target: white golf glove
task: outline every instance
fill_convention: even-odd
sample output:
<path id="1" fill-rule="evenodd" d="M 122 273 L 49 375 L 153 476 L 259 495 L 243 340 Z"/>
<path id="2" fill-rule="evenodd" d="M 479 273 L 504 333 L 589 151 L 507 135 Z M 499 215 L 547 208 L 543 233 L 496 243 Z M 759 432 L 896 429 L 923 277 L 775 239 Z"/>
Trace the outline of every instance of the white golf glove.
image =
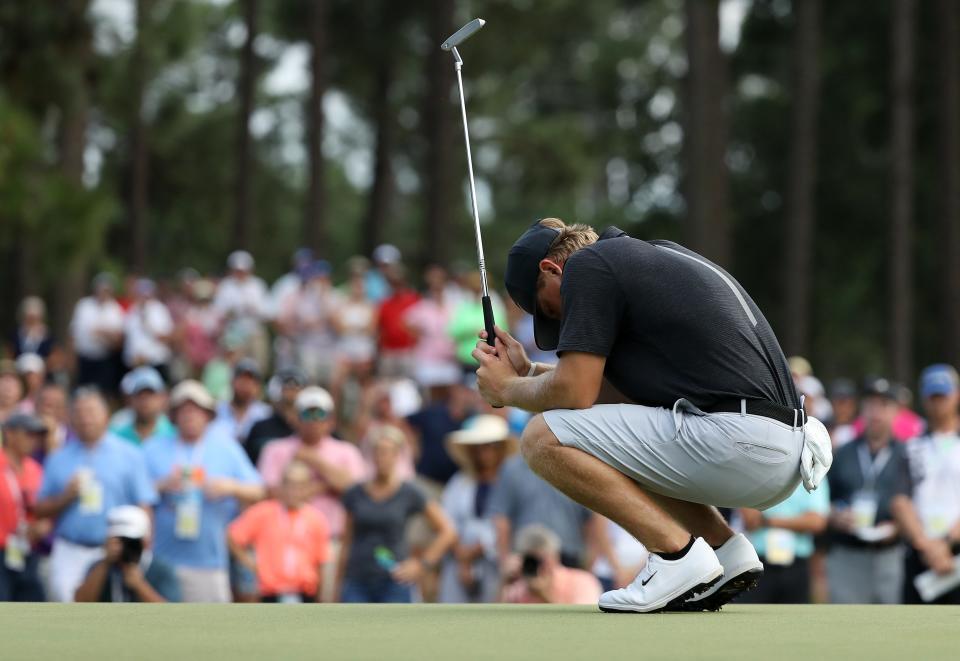
<path id="1" fill-rule="evenodd" d="M 809 492 L 816 490 L 831 466 L 833 459 L 831 438 L 823 423 L 813 417 L 808 417 L 804 430 L 804 440 L 801 454 L 800 471 L 804 487 Z"/>

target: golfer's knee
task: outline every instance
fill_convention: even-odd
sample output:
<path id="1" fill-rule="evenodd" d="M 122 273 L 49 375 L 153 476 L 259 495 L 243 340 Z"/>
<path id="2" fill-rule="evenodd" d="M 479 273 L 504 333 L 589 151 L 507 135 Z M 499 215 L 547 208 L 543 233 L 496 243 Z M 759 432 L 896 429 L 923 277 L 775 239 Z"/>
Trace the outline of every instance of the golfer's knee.
<path id="1" fill-rule="evenodd" d="M 544 455 L 560 446 L 559 441 L 544 420 L 543 416 L 538 414 L 529 421 L 521 437 L 521 452 L 525 460 L 531 465 L 543 459 Z"/>

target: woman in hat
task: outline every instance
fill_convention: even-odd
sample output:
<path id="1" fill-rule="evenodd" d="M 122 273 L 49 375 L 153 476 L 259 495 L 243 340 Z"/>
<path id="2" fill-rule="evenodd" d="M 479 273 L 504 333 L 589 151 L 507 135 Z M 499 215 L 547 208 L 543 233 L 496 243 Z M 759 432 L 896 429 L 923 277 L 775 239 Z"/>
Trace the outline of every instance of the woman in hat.
<path id="1" fill-rule="evenodd" d="M 347 513 L 338 573 L 341 601 L 348 603 L 404 603 L 412 601 L 412 586 L 418 584 L 424 573 L 436 567 L 456 540 L 455 528 L 438 504 L 427 500 L 417 487 L 398 475 L 398 461 L 406 436 L 398 429 L 386 425 L 378 428 L 372 439 L 374 474 L 371 480 L 353 487 L 344 493 L 342 500 Z M 407 527 L 413 517 L 423 513 L 434 532 L 433 539 L 418 558 L 411 557 L 406 539 Z"/>
<path id="2" fill-rule="evenodd" d="M 478 415 L 466 421 L 462 429 L 449 435 L 446 440 L 448 453 L 461 469 L 447 484 L 443 492 L 442 505 L 448 516 L 453 520 L 459 539 L 443 564 L 440 586 L 440 601 L 446 603 L 478 602 L 496 602 L 500 585 L 497 557 L 495 528 L 488 509 L 489 496 L 503 460 L 516 451 L 516 440 L 511 436 L 507 422 L 503 418 L 493 415 Z"/>

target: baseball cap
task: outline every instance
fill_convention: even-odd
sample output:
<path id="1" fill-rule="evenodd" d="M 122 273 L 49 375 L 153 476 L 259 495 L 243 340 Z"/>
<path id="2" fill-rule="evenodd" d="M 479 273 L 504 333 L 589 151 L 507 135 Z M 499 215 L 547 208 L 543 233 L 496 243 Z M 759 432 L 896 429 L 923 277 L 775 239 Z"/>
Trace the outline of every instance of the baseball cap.
<path id="1" fill-rule="evenodd" d="M 546 257 L 550 247 L 559 234 L 559 229 L 542 226 L 538 220 L 514 243 L 508 254 L 504 283 L 509 294 L 519 307 L 534 317 L 534 332 L 536 345 L 542 350 L 555 350 L 559 342 L 560 321 L 546 317 L 540 310 L 536 303 L 537 283 L 540 271 L 538 263 Z"/>
<path id="2" fill-rule="evenodd" d="M 39 373 L 41 374 L 45 372 L 45 364 L 43 358 L 37 354 L 33 353 L 23 353 L 16 360 L 16 366 L 17 372 L 21 374 L 34 373 Z"/>
<path id="3" fill-rule="evenodd" d="M 400 250 L 395 246 L 391 244 L 381 244 L 375 248 L 372 254 L 373 261 L 378 264 L 395 264 L 400 262 L 402 256 Z"/>
<path id="4" fill-rule="evenodd" d="M 934 364 L 925 368 L 921 374 L 920 381 L 920 389 L 921 397 L 925 398 L 937 395 L 947 395 L 957 392 L 959 380 L 957 371 L 951 366 L 947 364 Z"/>
<path id="5" fill-rule="evenodd" d="M 142 508 L 132 505 L 126 505 L 110 509 L 107 515 L 107 537 L 120 537 L 132 539 L 142 539 L 148 535 L 150 530 L 150 518 Z"/>
<path id="6" fill-rule="evenodd" d="M 137 295 L 145 297 L 153 297 L 156 293 L 156 285 L 153 280 L 146 278 L 140 278 L 135 282 L 134 290 Z"/>
<path id="7" fill-rule="evenodd" d="M 230 254 L 227 261 L 228 268 L 232 270 L 251 271 L 254 266 L 254 260 L 252 256 L 249 252 L 242 250 L 237 250 Z"/>
<path id="8" fill-rule="evenodd" d="M 208 411 L 212 414 L 216 414 L 216 403 L 213 397 L 201 383 L 195 380 L 190 379 L 181 382 L 171 391 L 170 402 L 171 409 L 175 409 L 185 403 L 190 402 Z"/>
<path id="9" fill-rule="evenodd" d="M 151 391 L 159 393 L 165 392 L 166 388 L 163 379 L 157 370 L 152 367 L 146 366 L 142 366 L 133 370 L 124 377 L 121 383 L 122 390 L 126 395 L 131 396 L 143 391 Z"/>
<path id="10" fill-rule="evenodd" d="M 872 377 L 867 379 L 864 385 L 863 392 L 863 397 L 882 397 L 897 401 L 898 397 L 898 390 L 897 385 L 885 378 L 879 377 Z"/>
<path id="11" fill-rule="evenodd" d="M 18 413 L 10 416 L 2 425 L 3 429 L 8 430 L 21 430 L 30 433 L 46 433 L 47 427 L 39 418 L 33 415 L 24 413 Z"/>
<path id="12" fill-rule="evenodd" d="M 333 412 L 335 408 L 334 401 L 332 397 L 328 391 L 318 386 L 312 386 L 303 389 L 298 395 L 295 401 L 295 407 L 298 413 L 312 409 L 320 409 L 327 412 Z"/>
<path id="13" fill-rule="evenodd" d="M 256 361 L 250 358 L 243 358 L 235 364 L 232 375 L 235 378 L 242 375 L 248 375 L 258 380 L 262 378 L 262 375 L 259 366 Z"/>
<path id="14" fill-rule="evenodd" d="M 836 380 L 832 383 L 829 391 L 831 398 L 839 399 L 850 398 L 855 398 L 857 394 L 857 388 L 853 381 L 845 378 L 841 378 Z"/>

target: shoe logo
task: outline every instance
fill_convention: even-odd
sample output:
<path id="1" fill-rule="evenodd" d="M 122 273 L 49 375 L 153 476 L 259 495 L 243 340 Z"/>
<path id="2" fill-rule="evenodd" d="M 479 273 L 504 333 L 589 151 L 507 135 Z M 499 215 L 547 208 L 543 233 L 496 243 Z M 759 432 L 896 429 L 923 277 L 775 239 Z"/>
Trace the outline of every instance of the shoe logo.
<path id="1" fill-rule="evenodd" d="M 658 572 L 654 572 L 645 580 L 641 581 L 642 586 L 646 586 L 649 582 L 657 573 Z"/>

